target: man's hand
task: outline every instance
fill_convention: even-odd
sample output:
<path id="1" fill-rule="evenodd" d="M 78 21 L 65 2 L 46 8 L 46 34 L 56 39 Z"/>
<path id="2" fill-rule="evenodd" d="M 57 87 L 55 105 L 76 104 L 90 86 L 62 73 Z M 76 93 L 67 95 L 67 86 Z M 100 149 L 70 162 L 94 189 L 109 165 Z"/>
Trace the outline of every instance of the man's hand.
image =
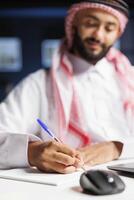
<path id="1" fill-rule="evenodd" d="M 96 144 L 89 146 L 87 146 L 83 148 L 79 149 L 79 151 L 83 160 L 85 165 L 90 166 L 91 166 L 104 163 L 110 161 L 117 159 L 118 159 L 119 155 L 120 156 L 122 149 L 123 144 L 119 142 L 104 142 Z"/>
<path id="2" fill-rule="evenodd" d="M 39 170 L 47 172 L 53 172 L 66 173 L 70 173 L 76 171 L 77 168 L 82 166 L 83 164 L 80 158 L 79 152 L 75 150 L 70 148 L 66 145 L 55 141 L 50 141 L 48 142 L 30 142 L 28 146 L 28 159 L 31 166 L 36 166 Z"/>

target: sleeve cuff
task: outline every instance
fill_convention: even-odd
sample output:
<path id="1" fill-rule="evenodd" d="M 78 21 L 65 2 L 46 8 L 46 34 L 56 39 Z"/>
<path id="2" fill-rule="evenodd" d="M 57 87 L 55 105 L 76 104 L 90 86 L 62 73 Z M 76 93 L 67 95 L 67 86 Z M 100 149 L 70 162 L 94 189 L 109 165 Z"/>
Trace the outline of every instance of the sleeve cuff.
<path id="1" fill-rule="evenodd" d="M 130 139 L 130 138 L 119 142 L 123 143 L 123 146 L 121 154 L 119 158 L 120 159 L 127 159 L 134 158 L 134 151 L 132 150 L 134 146 L 134 139 L 132 138 L 133 139 Z"/>
<path id="2" fill-rule="evenodd" d="M 0 167 L 1 169 L 14 168 L 25 167 L 29 167 L 28 159 L 27 155 L 28 143 L 30 141 L 40 141 L 40 137 L 39 139 L 37 136 L 22 134 L 8 134 L 8 137 L 7 134 L 4 142 L 1 148 L 0 153 L 1 160 L 0 163 Z"/>

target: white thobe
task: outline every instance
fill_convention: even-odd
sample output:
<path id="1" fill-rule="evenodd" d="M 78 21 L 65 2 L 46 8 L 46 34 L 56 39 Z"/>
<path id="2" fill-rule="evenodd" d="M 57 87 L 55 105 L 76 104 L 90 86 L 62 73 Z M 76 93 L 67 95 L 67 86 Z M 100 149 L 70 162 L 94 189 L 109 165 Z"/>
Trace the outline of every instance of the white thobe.
<path id="1" fill-rule="evenodd" d="M 53 99 L 53 91 L 49 74 L 43 70 L 39 70 L 31 74 L 27 77 L 19 84 L 13 90 L 8 96 L 5 101 L 1 103 L 0 108 L 0 168 L 23 167 L 29 166 L 27 154 L 28 142 L 32 140 L 41 140 L 50 139 L 39 126 L 36 119 L 39 118 L 46 122 L 52 131 L 56 133 L 53 115 L 54 117 L 55 109 Z M 129 158 L 134 157 L 134 152 L 132 151 L 134 144 L 134 130 L 130 131 L 123 107 L 123 95 L 120 90 L 116 74 L 112 65 L 104 58 L 95 65 L 91 65 L 85 61 L 70 54 L 68 56 L 72 63 L 74 72 L 74 80 L 81 104 L 83 108 L 84 118 L 87 125 L 86 129 L 90 134 L 93 143 L 104 141 L 119 141 L 123 143 L 123 149 L 120 158 Z M 70 136 L 64 142 L 73 147 L 77 147 L 75 140 Z"/>

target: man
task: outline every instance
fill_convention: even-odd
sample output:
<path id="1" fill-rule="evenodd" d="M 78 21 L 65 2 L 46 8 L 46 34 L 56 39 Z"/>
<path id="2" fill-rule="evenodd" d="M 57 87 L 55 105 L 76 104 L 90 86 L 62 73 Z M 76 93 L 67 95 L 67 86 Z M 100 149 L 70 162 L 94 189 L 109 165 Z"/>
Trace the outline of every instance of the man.
<path id="1" fill-rule="evenodd" d="M 64 41 L 54 55 L 52 67 L 48 72 L 40 70 L 30 75 L 25 79 L 14 89 L 0 106 L 0 168 L 6 168 L 34 166 L 41 170 L 48 172 L 55 171 L 61 173 L 67 173 L 74 172 L 79 167 L 86 165 L 90 166 L 106 162 L 120 158 L 130 158 L 134 157 L 133 144 L 134 146 L 134 129 L 133 122 L 134 116 L 133 112 L 134 104 L 134 95 L 133 70 L 127 58 L 118 51 L 112 48 L 116 40 L 120 37 L 124 30 L 128 21 L 128 5 L 122 0 L 85 0 L 75 4 L 70 9 L 66 19 L 65 28 L 66 36 Z M 50 129 L 54 132 L 56 137 L 60 139 L 61 143 L 52 140 L 39 126 L 36 120 L 38 117 L 47 124 Z"/>

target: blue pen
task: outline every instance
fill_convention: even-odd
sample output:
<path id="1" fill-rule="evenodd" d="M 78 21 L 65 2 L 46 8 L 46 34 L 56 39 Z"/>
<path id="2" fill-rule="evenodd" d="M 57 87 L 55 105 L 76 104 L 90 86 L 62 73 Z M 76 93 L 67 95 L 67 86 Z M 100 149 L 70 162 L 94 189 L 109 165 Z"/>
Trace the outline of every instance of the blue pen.
<path id="1" fill-rule="evenodd" d="M 52 132 L 44 123 L 45 122 L 43 122 L 39 119 L 37 119 L 37 121 L 42 128 L 46 131 L 46 134 L 47 132 L 50 137 L 58 142 L 62 142 L 57 138 L 56 138 Z"/>

